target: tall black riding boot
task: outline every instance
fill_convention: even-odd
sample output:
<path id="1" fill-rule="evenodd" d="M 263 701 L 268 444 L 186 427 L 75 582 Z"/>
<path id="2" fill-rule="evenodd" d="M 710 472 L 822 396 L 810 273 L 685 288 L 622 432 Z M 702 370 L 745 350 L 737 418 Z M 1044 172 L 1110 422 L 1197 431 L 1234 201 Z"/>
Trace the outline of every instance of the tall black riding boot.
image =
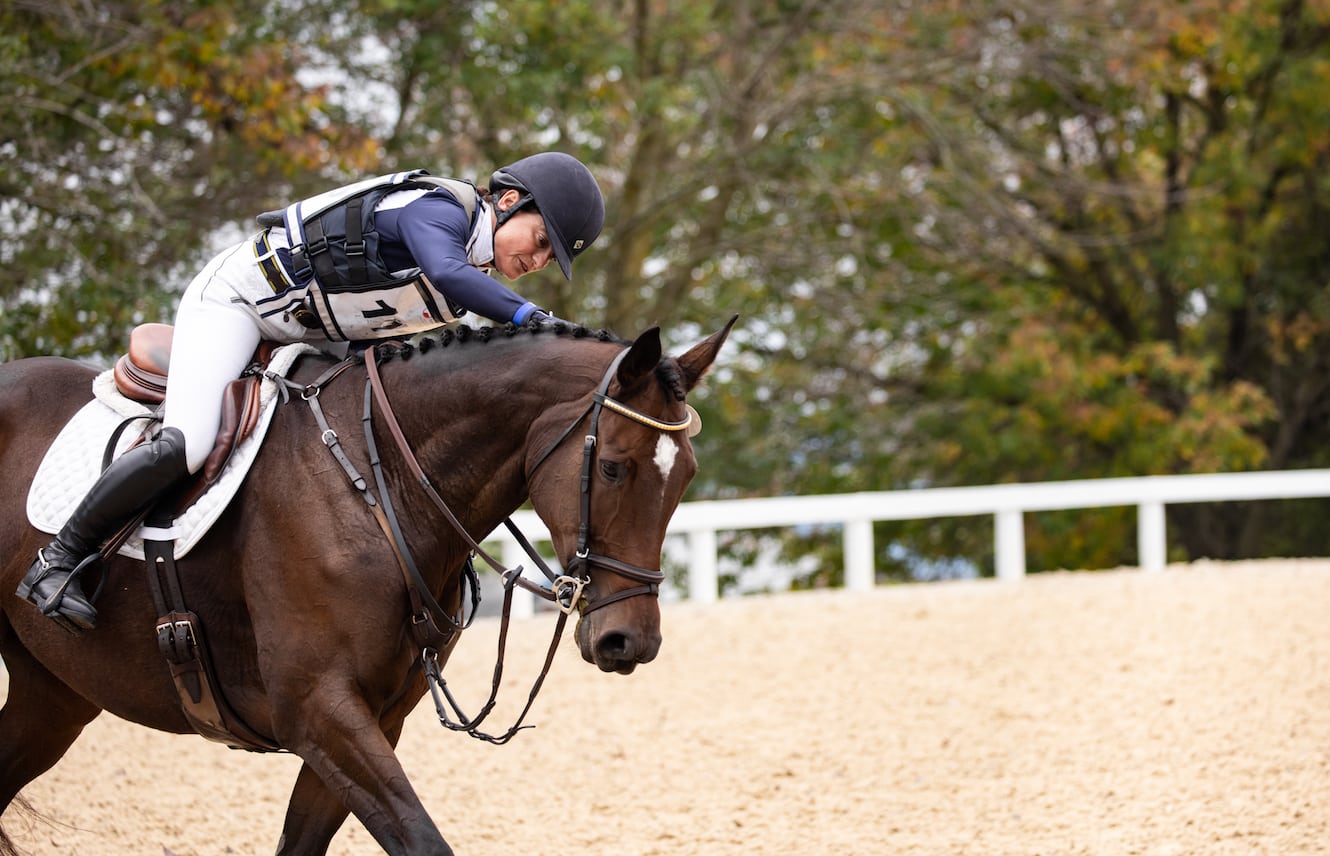
<path id="1" fill-rule="evenodd" d="M 96 559 L 104 542 L 169 489 L 188 475 L 183 434 L 177 428 L 166 428 L 153 440 L 128 450 L 106 468 L 52 542 L 39 553 L 17 590 L 17 594 L 35 604 L 45 615 L 58 618 L 75 632 L 95 627 L 96 611 L 83 592 L 78 576 Z"/>

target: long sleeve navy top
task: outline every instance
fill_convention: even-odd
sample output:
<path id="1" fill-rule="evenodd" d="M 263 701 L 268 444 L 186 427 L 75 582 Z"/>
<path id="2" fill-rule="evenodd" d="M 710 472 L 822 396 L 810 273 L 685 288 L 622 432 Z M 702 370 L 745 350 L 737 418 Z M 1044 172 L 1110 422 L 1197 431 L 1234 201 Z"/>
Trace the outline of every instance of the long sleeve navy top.
<path id="1" fill-rule="evenodd" d="M 479 269 L 468 260 L 467 245 L 473 226 L 460 202 L 448 191 L 440 188 L 428 192 L 401 207 L 380 209 L 375 214 L 375 225 L 380 234 L 380 255 L 389 268 L 400 270 L 418 266 L 435 288 L 453 303 L 495 321 L 523 323 L 536 306 Z"/>

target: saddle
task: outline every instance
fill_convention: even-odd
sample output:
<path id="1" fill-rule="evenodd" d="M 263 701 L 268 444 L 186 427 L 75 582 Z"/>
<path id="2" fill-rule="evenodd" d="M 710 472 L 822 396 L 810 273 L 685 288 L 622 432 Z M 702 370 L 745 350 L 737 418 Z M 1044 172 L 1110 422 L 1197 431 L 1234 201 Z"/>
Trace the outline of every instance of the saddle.
<path id="1" fill-rule="evenodd" d="M 117 360 L 113 369 L 114 382 L 120 393 L 131 400 L 151 406 L 159 406 L 164 401 L 174 329 L 170 324 L 146 323 L 136 327 L 131 331 L 128 351 Z M 215 481 L 224 469 L 237 445 L 250 435 L 256 427 L 260 414 L 261 377 L 249 375 L 230 382 L 224 392 L 220 428 L 213 447 L 202 470 L 202 482 L 205 487 Z M 260 343 L 252 362 L 266 367 L 277 345 L 271 342 L 265 341 Z"/>

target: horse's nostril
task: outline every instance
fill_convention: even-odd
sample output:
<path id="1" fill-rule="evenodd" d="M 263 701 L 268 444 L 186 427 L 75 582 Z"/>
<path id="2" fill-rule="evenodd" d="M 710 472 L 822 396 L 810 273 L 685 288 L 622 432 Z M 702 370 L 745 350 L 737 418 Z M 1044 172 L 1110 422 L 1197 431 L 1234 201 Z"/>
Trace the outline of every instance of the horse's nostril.
<path id="1" fill-rule="evenodd" d="M 632 645 L 627 635 L 621 632 L 611 632 L 603 635 L 598 641 L 596 647 L 597 652 L 601 659 L 620 661 L 632 658 Z"/>

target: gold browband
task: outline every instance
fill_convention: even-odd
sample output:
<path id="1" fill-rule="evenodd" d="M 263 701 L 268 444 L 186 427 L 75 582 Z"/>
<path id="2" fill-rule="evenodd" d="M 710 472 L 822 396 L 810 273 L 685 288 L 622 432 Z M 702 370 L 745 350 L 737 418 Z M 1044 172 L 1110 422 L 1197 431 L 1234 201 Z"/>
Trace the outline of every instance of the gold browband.
<path id="1" fill-rule="evenodd" d="M 686 430 L 689 437 L 695 436 L 701 431 L 701 421 L 700 417 L 691 405 L 686 405 L 687 415 L 685 419 L 677 422 L 666 422 L 658 420 L 637 411 L 613 399 L 606 397 L 602 399 L 604 406 L 620 414 L 660 431 L 677 431 Z"/>

